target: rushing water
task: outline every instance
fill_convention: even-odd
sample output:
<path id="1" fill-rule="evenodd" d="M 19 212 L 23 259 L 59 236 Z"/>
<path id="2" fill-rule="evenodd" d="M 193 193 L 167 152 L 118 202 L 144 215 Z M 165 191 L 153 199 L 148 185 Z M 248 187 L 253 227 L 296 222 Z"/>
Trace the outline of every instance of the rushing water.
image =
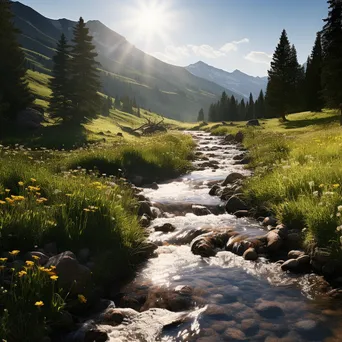
<path id="1" fill-rule="evenodd" d="M 255 262 L 245 260 L 241 257 L 225 251 L 218 252 L 217 257 L 205 258 L 191 254 L 188 238 L 189 233 L 203 227 L 213 230 L 229 226 L 241 233 L 249 235 L 262 235 L 263 229 L 256 221 L 244 218 L 239 219 L 222 211 L 223 204 L 218 197 L 209 196 L 208 192 L 212 184 L 222 180 L 232 171 L 249 174 L 241 165 L 234 165 L 233 157 L 241 152 L 233 145 L 221 145 L 221 139 L 202 132 L 191 133 L 198 142 L 198 150 L 213 160 L 218 162 L 218 168 L 214 171 L 210 168 L 194 172 L 168 183 L 160 185 L 158 190 L 145 189 L 144 194 L 156 205 L 167 213 L 152 222 L 149 239 L 158 245 L 157 257 L 150 259 L 141 269 L 134 280 L 123 290 L 127 293 L 150 292 L 154 289 L 168 289 L 172 291 L 181 285 L 191 288 L 191 312 L 186 321 L 163 330 L 162 335 L 158 340 L 167 341 L 342 341 L 342 309 L 341 304 L 325 296 L 321 289 L 325 282 L 315 274 L 293 275 L 282 272 L 279 265 L 262 258 Z M 190 209 L 192 204 L 204 205 L 210 208 L 219 207 L 220 215 L 195 216 Z M 170 223 L 177 228 L 174 232 L 167 233 L 155 232 L 153 227 L 165 223 Z M 156 338 L 136 337 L 131 340 L 143 340 L 152 341 Z M 155 300 L 148 308 L 159 303 Z M 125 329 L 131 329 L 128 324 Z"/>

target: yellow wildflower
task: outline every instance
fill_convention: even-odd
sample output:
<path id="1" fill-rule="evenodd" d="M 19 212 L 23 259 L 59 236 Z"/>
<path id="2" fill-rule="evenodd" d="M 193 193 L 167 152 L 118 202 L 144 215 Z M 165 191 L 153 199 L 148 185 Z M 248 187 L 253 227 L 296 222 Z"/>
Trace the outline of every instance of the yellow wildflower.
<path id="1" fill-rule="evenodd" d="M 10 192 L 12 190 L 8 189 L 5 189 L 5 192 Z"/>
<path id="2" fill-rule="evenodd" d="M 26 265 L 30 267 L 34 265 L 34 262 L 32 261 L 27 260 L 25 263 L 26 263 Z"/>
<path id="3" fill-rule="evenodd" d="M 6 202 L 2 200 L 0 200 L 0 204 L 2 204 L 2 205 L 6 204 Z"/>
<path id="4" fill-rule="evenodd" d="M 50 276 L 50 279 L 54 281 L 55 281 L 59 278 L 58 277 L 57 275 L 54 275 Z"/>
<path id="5" fill-rule="evenodd" d="M 333 188 L 337 188 L 340 187 L 340 184 L 333 184 Z"/>
<path id="6" fill-rule="evenodd" d="M 39 260 L 40 258 L 40 257 L 36 255 L 32 255 L 32 258 L 35 260 Z"/>
<path id="7" fill-rule="evenodd" d="M 20 181 L 18 183 L 19 186 L 24 186 L 24 182 Z"/>
<path id="8" fill-rule="evenodd" d="M 9 252 L 10 255 L 15 256 L 19 254 L 21 252 L 18 250 L 11 250 L 13 251 Z"/>
<path id="9" fill-rule="evenodd" d="M 21 277 L 28 274 L 26 273 L 28 272 L 22 270 L 22 272 L 21 270 L 18 274 L 20 278 Z"/>
<path id="10" fill-rule="evenodd" d="M 5 262 L 9 259 L 4 257 L 2 258 L 0 258 L 0 262 Z"/>
<path id="11" fill-rule="evenodd" d="M 319 187 L 319 188 L 323 188 L 324 186 L 324 184 L 320 184 Z"/>
<path id="12" fill-rule="evenodd" d="M 86 208 L 84 208 L 83 211 L 88 212 L 90 212 L 90 209 Z"/>
<path id="13" fill-rule="evenodd" d="M 71 197 L 73 195 L 69 193 L 66 194 L 67 197 Z"/>
<path id="14" fill-rule="evenodd" d="M 84 304 L 88 301 L 87 300 L 84 295 L 80 294 L 78 296 L 78 301 L 79 299 L 80 303 Z"/>
<path id="15" fill-rule="evenodd" d="M 51 271 L 52 270 L 56 269 L 56 266 L 52 265 L 53 266 L 50 266 Z"/>
<path id="16" fill-rule="evenodd" d="M 35 304 L 35 306 L 39 307 L 44 306 L 44 302 L 42 301 L 37 301 Z"/>
<path id="17" fill-rule="evenodd" d="M 34 178 L 29 179 L 32 181 L 30 182 L 36 182 L 36 179 Z"/>
<path id="18" fill-rule="evenodd" d="M 5 198 L 5 199 L 7 203 L 12 204 L 14 203 L 14 200 L 8 197 Z"/>
<path id="19" fill-rule="evenodd" d="M 15 201 L 22 201 L 26 198 L 23 196 L 19 196 L 11 195 L 11 198 Z"/>
<path id="20" fill-rule="evenodd" d="M 41 197 L 40 200 L 44 202 L 48 201 L 49 200 L 43 197 Z"/>

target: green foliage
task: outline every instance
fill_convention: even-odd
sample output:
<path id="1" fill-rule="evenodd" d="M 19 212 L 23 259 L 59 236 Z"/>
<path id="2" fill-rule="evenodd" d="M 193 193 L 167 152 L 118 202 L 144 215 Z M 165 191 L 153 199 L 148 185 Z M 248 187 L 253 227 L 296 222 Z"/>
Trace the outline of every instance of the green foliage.
<path id="1" fill-rule="evenodd" d="M 71 57 L 72 57 L 70 65 L 72 111 L 73 119 L 76 122 L 84 122 L 88 118 L 94 118 L 97 114 L 100 105 L 98 92 L 100 89 L 99 77 L 97 68 L 98 64 L 95 59 L 98 53 L 94 52 L 95 47 L 92 43 L 92 38 L 89 34 L 89 30 L 81 17 L 74 29 L 73 44 L 71 50 Z"/>
<path id="2" fill-rule="evenodd" d="M 17 38 L 18 30 L 14 27 L 13 18 L 11 11 L 11 2 L 7 0 L 0 1 L 0 46 L 1 50 L 0 59 L 0 119 L 3 117 L 15 120 L 17 113 L 32 103 L 33 99 L 28 87 L 27 81 L 25 78 L 26 71 L 25 66 L 25 57 L 17 42 Z"/>
<path id="3" fill-rule="evenodd" d="M 70 95 L 71 97 L 70 76 L 70 58 L 68 52 L 69 47 L 67 44 L 66 38 L 63 33 L 59 42 L 58 42 L 56 54 L 53 58 L 54 65 L 52 72 L 52 77 L 49 84 L 52 92 L 50 100 L 49 111 L 52 115 L 54 117 L 62 118 L 64 122 L 71 119 L 71 102 Z"/>
<path id="4" fill-rule="evenodd" d="M 322 31 L 322 44 L 324 56 L 322 78 L 323 76 L 324 93 L 327 103 L 327 104 L 333 108 L 337 108 L 342 102 L 342 90 L 341 86 L 342 72 L 342 52 L 341 48 L 342 44 L 342 1 L 328 0 L 329 10 L 328 17 L 324 20 L 325 24 Z"/>
<path id="5" fill-rule="evenodd" d="M 200 121 L 204 121 L 204 113 L 203 108 L 201 108 L 198 114 L 197 122 L 198 121 L 199 122 Z"/>

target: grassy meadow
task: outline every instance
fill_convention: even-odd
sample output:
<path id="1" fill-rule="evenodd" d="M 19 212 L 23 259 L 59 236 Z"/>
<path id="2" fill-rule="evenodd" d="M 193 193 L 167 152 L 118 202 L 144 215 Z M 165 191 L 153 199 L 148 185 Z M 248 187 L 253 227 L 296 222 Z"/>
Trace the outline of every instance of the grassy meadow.
<path id="1" fill-rule="evenodd" d="M 274 213 L 279 221 L 293 228 L 303 229 L 305 233 L 305 244 L 307 248 L 314 245 L 322 247 L 330 247 L 336 252 L 340 250 L 342 231 L 342 142 L 341 127 L 339 123 L 339 114 L 335 111 L 327 110 L 321 113 L 314 113 L 308 112 L 288 115 L 288 122 L 281 123 L 278 119 L 260 120 L 261 126 L 246 128 L 245 122 L 235 123 L 233 127 L 211 124 L 202 128 L 222 135 L 243 130 L 246 137 L 244 143 L 248 149 L 253 162 L 249 166 L 255 169 L 255 174 L 245 183 L 244 190 L 247 197 L 260 214 Z"/>

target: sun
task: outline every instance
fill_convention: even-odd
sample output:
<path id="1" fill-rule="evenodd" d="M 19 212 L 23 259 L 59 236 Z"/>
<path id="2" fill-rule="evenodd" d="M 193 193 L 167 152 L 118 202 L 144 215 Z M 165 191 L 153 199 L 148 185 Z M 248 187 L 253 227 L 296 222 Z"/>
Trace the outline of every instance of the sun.
<path id="1" fill-rule="evenodd" d="M 158 31 L 163 31 L 165 26 L 166 15 L 163 11 L 161 7 L 147 7 L 142 9 L 142 11 L 138 14 L 137 19 L 137 23 L 138 29 L 141 33 L 145 33 L 150 35 L 153 34 L 158 34 Z"/>

